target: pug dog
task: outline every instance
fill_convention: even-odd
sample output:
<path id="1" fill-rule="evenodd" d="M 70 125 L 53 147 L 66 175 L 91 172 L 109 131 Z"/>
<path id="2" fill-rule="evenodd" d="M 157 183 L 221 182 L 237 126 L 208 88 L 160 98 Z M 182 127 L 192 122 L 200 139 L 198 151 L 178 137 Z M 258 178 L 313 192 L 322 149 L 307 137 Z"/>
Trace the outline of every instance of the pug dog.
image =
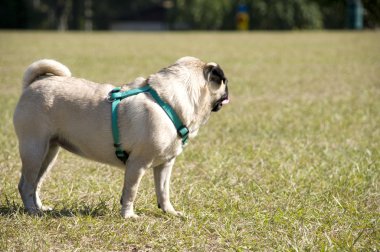
<path id="1" fill-rule="evenodd" d="M 15 110 L 13 120 L 19 144 L 19 149 L 22 165 L 22 172 L 18 187 L 25 209 L 32 214 L 51 209 L 43 205 L 39 197 L 39 190 L 44 177 L 52 167 L 61 148 L 86 158 L 125 169 L 124 182 L 121 199 L 121 215 L 125 218 L 137 218 L 133 205 L 141 179 L 148 168 L 153 167 L 155 187 L 158 205 L 164 212 L 176 215 L 181 215 L 172 205 L 169 198 L 170 177 L 175 159 L 182 151 L 184 147 L 182 140 L 169 117 L 149 93 L 142 93 L 120 100 L 118 112 L 118 124 L 121 148 L 129 155 L 125 163 L 116 157 L 114 147 L 111 123 L 111 104 L 108 98 L 110 93 L 115 87 L 110 84 L 100 84 L 80 78 L 72 77 L 70 70 L 64 65 L 52 59 L 44 59 L 32 63 L 26 70 L 23 80 L 23 91 Z M 218 111 L 229 102 L 227 79 L 221 67 L 214 62 L 206 63 L 196 58 L 187 56 L 179 59 L 174 64 L 162 69 L 146 78 L 140 77 L 134 81 L 121 87 L 123 91 L 150 85 L 164 102 L 170 105 L 183 123 L 188 128 L 190 141 L 196 136 L 200 127 L 206 123 L 211 113 Z"/>

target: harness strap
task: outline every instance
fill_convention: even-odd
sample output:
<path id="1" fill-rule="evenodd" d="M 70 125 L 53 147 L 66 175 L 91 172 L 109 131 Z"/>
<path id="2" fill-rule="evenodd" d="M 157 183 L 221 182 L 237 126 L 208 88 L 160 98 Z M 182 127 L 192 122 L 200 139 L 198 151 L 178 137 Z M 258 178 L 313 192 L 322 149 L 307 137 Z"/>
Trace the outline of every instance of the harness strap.
<path id="1" fill-rule="evenodd" d="M 188 140 L 188 136 L 189 132 L 188 128 L 184 125 L 175 111 L 170 105 L 166 103 L 162 100 L 154 89 L 148 84 L 146 86 L 122 92 L 120 87 L 115 88 L 108 94 L 107 100 L 112 103 L 112 111 L 111 109 L 112 117 L 112 131 L 116 156 L 125 164 L 128 158 L 128 154 L 121 147 L 120 138 L 118 126 L 118 106 L 121 100 L 130 96 L 133 96 L 141 93 L 148 92 L 157 103 L 165 112 L 173 123 L 177 131 L 177 133 L 182 139 L 182 144 L 185 144 Z"/>

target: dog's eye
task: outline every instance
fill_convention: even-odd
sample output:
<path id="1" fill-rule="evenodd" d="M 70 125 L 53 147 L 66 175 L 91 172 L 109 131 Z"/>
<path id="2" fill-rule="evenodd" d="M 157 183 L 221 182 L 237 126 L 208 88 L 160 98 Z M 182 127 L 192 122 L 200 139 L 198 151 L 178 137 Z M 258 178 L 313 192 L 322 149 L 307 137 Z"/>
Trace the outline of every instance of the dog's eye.
<path id="1" fill-rule="evenodd" d="M 225 80 L 224 74 L 220 67 L 213 67 L 213 68 L 211 72 L 211 76 L 210 80 L 219 84 L 222 84 L 222 81 L 226 81 Z"/>
<path id="2" fill-rule="evenodd" d="M 213 75 L 215 76 L 213 77 L 218 77 L 223 80 L 224 78 L 223 73 L 220 68 L 216 67 L 214 67 L 211 73 Z"/>
<path id="3" fill-rule="evenodd" d="M 204 70 L 204 75 L 207 80 L 216 84 L 221 85 L 225 82 L 226 79 L 223 71 L 220 66 L 215 63 L 211 63 L 207 64 Z"/>

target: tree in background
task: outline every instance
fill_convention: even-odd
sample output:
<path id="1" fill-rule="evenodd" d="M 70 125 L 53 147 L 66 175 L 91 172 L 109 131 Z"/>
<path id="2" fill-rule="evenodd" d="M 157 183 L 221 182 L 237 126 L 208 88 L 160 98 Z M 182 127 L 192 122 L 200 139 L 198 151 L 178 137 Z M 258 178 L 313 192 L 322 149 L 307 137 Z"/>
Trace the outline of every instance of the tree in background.
<path id="1" fill-rule="evenodd" d="M 10 28 L 14 29 L 19 28 L 28 28 L 27 25 L 28 18 L 27 17 L 28 9 L 26 5 L 23 0 L 15 0 L 11 1 L 7 0 L 0 0 L 0 27 L 6 28 Z"/>
<path id="2" fill-rule="evenodd" d="M 367 27 L 372 28 L 379 27 L 380 23 L 380 0 L 362 0 L 362 2 L 366 11 L 365 14 L 365 22 Z"/>
<path id="3" fill-rule="evenodd" d="M 340 29 L 345 28 L 346 22 L 346 15 L 345 15 L 347 11 L 347 0 L 315 0 L 315 1 L 320 7 L 321 12 L 323 19 L 323 27 L 327 29 Z M 340 16 L 339 13 L 343 13 Z"/>
<path id="4" fill-rule="evenodd" d="M 174 28 L 176 24 L 185 24 L 193 29 L 208 29 L 215 30 L 223 28 L 225 18 L 231 10 L 234 5 L 233 2 L 235 1 L 227 0 L 217 0 L 219 1 L 211 0 L 173 0 L 173 6 L 169 12 L 169 22 L 171 27 Z"/>
<path id="5" fill-rule="evenodd" d="M 145 16 L 141 14 L 160 5 L 159 10 L 165 9 L 165 13 L 161 15 L 161 22 L 166 22 L 171 29 L 232 30 L 236 29 L 236 12 L 239 4 L 246 4 L 249 15 L 250 28 L 254 30 L 273 29 L 287 30 L 292 29 L 342 29 L 346 27 L 347 21 L 347 0 L 212 0 L 110 0 L 106 1 L 100 0 L 0 0 L 0 28 L 25 29 L 57 29 L 61 30 L 74 29 L 78 30 L 109 29 L 111 23 L 117 19 L 128 20 L 149 20 L 151 12 Z M 364 21 L 365 27 L 375 28 L 380 26 L 380 0 L 361 0 L 365 9 Z"/>
<path id="6" fill-rule="evenodd" d="M 254 29 L 319 29 L 323 27 L 323 19 L 321 11 L 317 3 L 310 0 L 246 0 L 247 4 L 250 8 L 251 20 L 251 27 Z"/>

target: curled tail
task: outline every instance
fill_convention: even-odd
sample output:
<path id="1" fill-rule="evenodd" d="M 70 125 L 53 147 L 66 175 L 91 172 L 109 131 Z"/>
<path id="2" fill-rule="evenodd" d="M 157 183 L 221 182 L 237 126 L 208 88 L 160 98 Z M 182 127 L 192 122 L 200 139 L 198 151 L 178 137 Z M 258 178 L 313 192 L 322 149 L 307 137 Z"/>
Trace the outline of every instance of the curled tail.
<path id="1" fill-rule="evenodd" d="M 54 60 L 48 59 L 43 59 L 35 62 L 30 65 L 26 70 L 24 74 L 23 81 L 23 89 L 27 88 L 30 84 L 36 80 L 39 76 L 47 74 L 47 73 L 52 74 L 56 76 L 65 76 L 69 77 L 71 76 L 71 72 L 70 71 L 66 66 L 61 63 Z"/>

